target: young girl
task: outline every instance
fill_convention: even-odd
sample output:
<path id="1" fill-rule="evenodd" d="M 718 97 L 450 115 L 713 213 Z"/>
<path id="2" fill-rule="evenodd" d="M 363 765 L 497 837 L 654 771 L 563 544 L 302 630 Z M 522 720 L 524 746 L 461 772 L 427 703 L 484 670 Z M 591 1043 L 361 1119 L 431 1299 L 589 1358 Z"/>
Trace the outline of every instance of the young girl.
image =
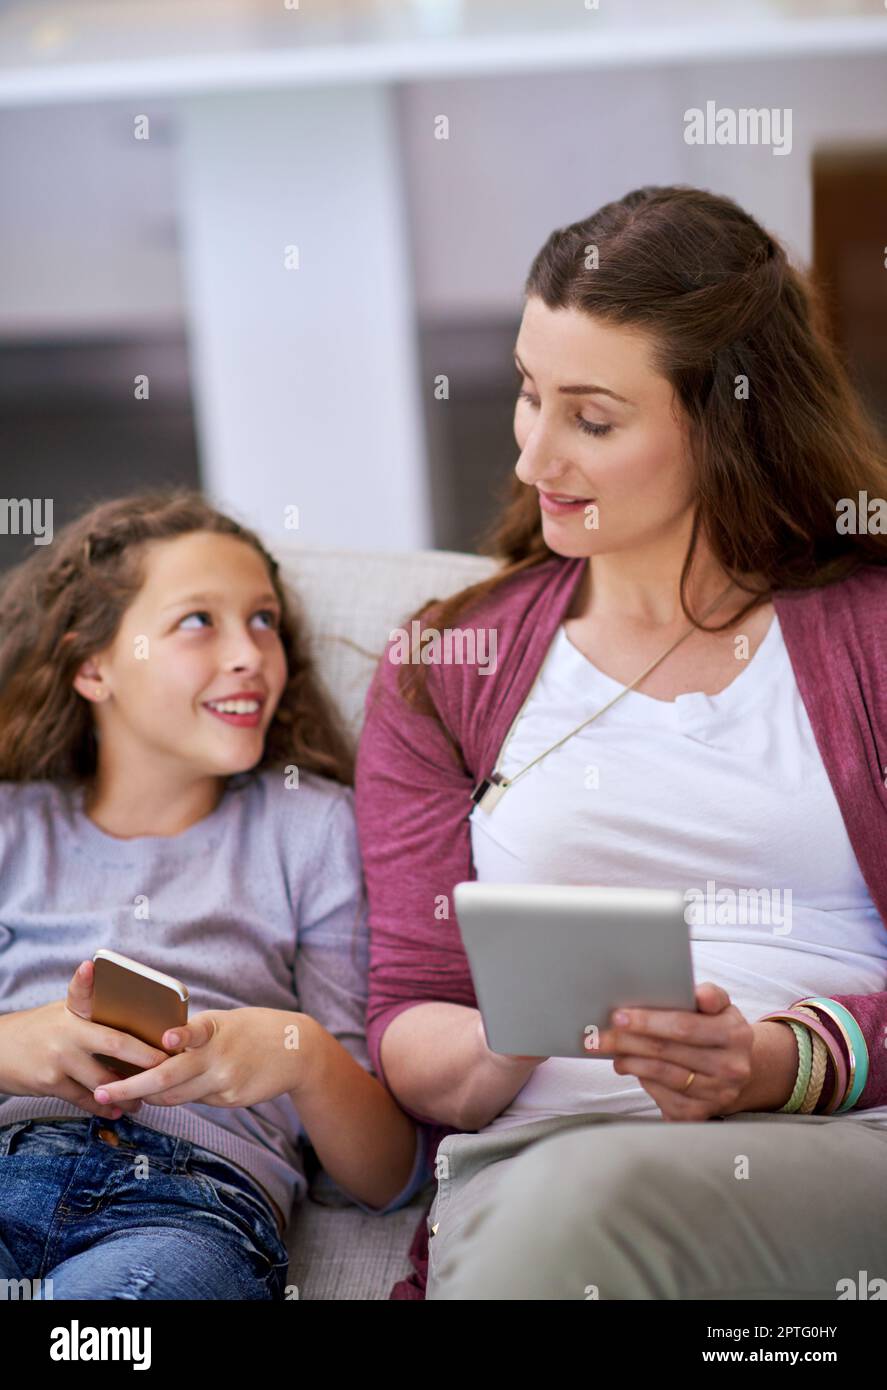
<path id="1" fill-rule="evenodd" d="M 408 1201 L 426 1180 L 422 1134 L 370 1071 L 364 1033 L 367 962 L 366 903 L 353 814 L 352 763 L 346 736 L 316 680 L 302 635 L 272 559 L 255 536 L 190 492 L 166 491 L 100 504 L 10 573 L 0 589 L 0 1278 L 38 1280 L 35 1296 L 82 1299 L 281 1299 L 289 1261 L 282 1237 L 293 1203 L 307 1189 L 300 1148 L 306 1136 L 330 1177 L 367 1211 L 387 1211 Z M 190 1021 L 162 1038 L 163 1051 L 91 1019 L 92 955 L 106 946 L 180 979 L 190 991 Z M 142 1069 L 126 1080 L 94 1055 L 112 1056 Z"/>

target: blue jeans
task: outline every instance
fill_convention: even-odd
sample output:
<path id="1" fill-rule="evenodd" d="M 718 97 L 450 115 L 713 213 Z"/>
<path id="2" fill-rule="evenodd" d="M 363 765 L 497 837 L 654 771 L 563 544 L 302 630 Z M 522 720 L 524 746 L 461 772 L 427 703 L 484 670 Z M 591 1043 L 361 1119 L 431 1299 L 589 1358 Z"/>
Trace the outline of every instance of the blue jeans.
<path id="1" fill-rule="evenodd" d="M 190 1141 L 149 1128 L 124 1115 L 114 1121 L 97 1118 L 24 1120 L 0 1127 L 0 1280 L 32 1280 L 33 1298 L 89 1300 L 283 1300 L 289 1259 L 272 1211 L 261 1192 L 241 1169 Z M 8 1297 L 25 1297 L 20 1288 Z"/>

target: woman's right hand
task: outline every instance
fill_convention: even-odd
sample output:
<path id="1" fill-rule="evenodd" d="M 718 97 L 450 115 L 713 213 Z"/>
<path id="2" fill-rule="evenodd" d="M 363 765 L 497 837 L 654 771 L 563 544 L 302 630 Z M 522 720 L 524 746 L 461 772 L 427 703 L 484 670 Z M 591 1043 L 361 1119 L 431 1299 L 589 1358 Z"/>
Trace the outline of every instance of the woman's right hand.
<path id="1" fill-rule="evenodd" d="M 91 1021 L 92 961 L 82 962 L 69 985 L 67 999 L 0 1016 L 0 1090 L 8 1095 L 51 1096 L 66 1100 L 99 1117 L 117 1119 L 124 1110 L 134 1114 L 142 1104 L 139 1100 L 103 1105 L 96 1102 L 92 1093 L 99 1085 L 121 1079 L 119 1075 L 91 1054 L 102 1053 L 147 1069 L 167 1059 L 168 1054 L 114 1028 Z"/>

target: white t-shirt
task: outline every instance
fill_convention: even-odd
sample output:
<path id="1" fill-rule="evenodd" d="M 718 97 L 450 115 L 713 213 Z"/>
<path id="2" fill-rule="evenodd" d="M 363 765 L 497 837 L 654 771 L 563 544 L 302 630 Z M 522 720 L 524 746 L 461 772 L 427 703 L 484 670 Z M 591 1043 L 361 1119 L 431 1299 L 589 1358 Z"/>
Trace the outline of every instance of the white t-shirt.
<path id="1" fill-rule="evenodd" d="M 472 852 L 479 881 L 679 888 L 687 897 L 694 979 L 720 984 L 749 1022 L 802 996 L 868 993 L 887 989 L 887 934 L 864 882 L 802 701 L 776 615 L 753 657 L 725 689 L 712 697 L 695 691 L 666 702 L 635 690 L 523 775 L 488 814 L 476 805 L 470 815 Z M 511 776 L 624 688 L 597 668 L 572 643 L 561 624 L 549 648 L 539 678 L 497 768 Z M 660 1109 L 634 1076 L 616 1074 L 610 1059 L 551 1058 L 540 1064 L 511 1104 L 485 1128 L 492 1129 L 568 1113 L 662 1116 Z M 887 1106 L 846 1114 L 887 1128 Z"/>

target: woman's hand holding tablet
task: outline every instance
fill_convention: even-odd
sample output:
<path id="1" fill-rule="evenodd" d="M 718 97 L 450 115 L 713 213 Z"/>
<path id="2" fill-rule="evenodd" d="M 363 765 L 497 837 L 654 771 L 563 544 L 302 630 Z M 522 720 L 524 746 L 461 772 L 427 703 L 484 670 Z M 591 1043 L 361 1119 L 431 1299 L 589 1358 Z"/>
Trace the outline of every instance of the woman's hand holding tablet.
<path id="1" fill-rule="evenodd" d="M 699 1011 L 639 1009 L 613 1011 L 609 1027 L 599 1034 L 600 1049 L 612 1054 L 616 1073 L 634 1075 L 660 1108 L 665 1120 L 699 1121 L 742 1111 L 779 1109 L 790 1096 L 796 1061 L 795 1040 L 787 1027 L 778 1023 L 749 1024 L 719 985 L 706 981 L 695 990 Z M 494 1052 L 489 1046 L 482 1017 L 478 1012 L 477 1029 L 480 1042 L 492 1058 L 520 1064 L 545 1062 L 548 1057 Z M 761 1087 L 762 1076 L 771 1078 L 766 1093 Z"/>
<path id="2" fill-rule="evenodd" d="M 491 883 L 472 880 L 455 885 L 454 902 L 479 1004 L 478 1037 L 490 1060 L 499 1057 L 506 1068 L 530 1073 L 550 1056 L 611 1060 L 617 1073 L 635 1075 L 667 1119 L 697 1121 L 742 1110 L 777 1109 L 789 1098 L 795 1070 L 795 1043 L 790 1028 L 778 1022 L 749 1023 L 721 987 L 711 981 L 694 986 L 684 896 L 675 890 Z"/>

